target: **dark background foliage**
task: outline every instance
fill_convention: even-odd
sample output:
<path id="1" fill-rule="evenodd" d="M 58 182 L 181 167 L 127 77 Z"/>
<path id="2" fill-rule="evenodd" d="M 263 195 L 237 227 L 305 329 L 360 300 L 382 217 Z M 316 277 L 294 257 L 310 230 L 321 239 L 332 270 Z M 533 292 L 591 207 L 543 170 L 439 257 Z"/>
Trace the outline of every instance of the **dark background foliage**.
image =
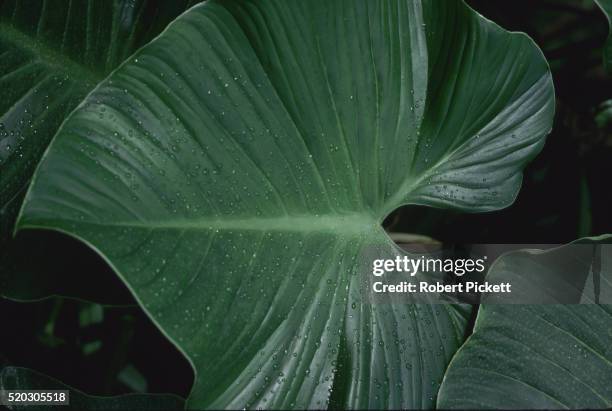
<path id="1" fill-rule="evenodd" d="M 482 14 L 507 29 L 528 33 L 543 50 L 553 71 L 557 100 L 557 112 L 554 127 L 542 152 L 525 170 L 523 186 L 515 203 L 507 209 L 485 214 L 465 214 L 412 206 L 401 207 L 389 216 L 383 225 L 390 231 L 425 234 L 446 243 L 564 243 L 583 236 L 612 232 L 612 201 L 609 178 L 612 174 L 612 114 L 604 112 L 601 103 L 612 97 L 612 78 L 603 71 L 602 48 L 608 30 L 605 18 L 591 1 L 514 0 L 507 1 L 472 0 L 468 3 Z M 48 273 L 42 281 L 52 282 L 53 289 L 63 293 L 110 304 L 103 306 L 73 299 L 55 297 L 33 303 L 23 303 L 0 299 L 0 311 L 3 334 L 12 337 L 0 339 L 0 365 L 24 366 L 45 373 L 87 393 L 105 395 L 139 391 L 175 393 L 184 397 L 188 395 L 193 376 L 190 365 L 137 306 L 128 291 L 100 258 L 80 243 L 56 233 L 44 232 L 22 232 L 19 237 L 28 237 L 40 249 L 28 263 L 34 269 L 41 267 Z"/>

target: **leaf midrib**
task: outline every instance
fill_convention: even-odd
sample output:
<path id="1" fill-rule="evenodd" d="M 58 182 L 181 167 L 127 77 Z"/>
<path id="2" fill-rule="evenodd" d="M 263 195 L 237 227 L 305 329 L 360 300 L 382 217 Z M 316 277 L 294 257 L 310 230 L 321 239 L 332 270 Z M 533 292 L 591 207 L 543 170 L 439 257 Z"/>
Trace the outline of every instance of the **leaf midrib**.
<path id="1" fill-rule="evenodd" d="M 0 21 L 0 40 L 14 45 L 18 50 L 24 50 L 32 55 L 38 60 L 51 67 L 61 72 L 70 72 L 74 74 L 73 80 L 91 83 L 95 85 L 105 78 L 105 74 L 83 64 L 60 52 L 46 44 L 41 39 L 35 39 L 21 31 L 5 21 Z"/>
<path id="2" fill-rule="evenodd" d="M 291 215 L 251 218 L 209 218 L 205 217 L 165 220 L 145 221 L 128 221 L 96 222 L 84 220 L 76 220 L 62 219 L 61 221 L 85 225 L 107 226 L 125 228 L 164 229 L 215 231 L 256 231 L 269 232 L 273 231 L 280 232 L 330 232 L 349 235 L 361 235 L 383 230 L 380 225 L 370 214 L 354 213 L 356 214 Z M 41 226 L 45 226 L 44 221 L 41 225 L 41 218 L 38 222 L 25 222 L 19 225 L 19 229 L 24 228 L 37 228 Z"/>

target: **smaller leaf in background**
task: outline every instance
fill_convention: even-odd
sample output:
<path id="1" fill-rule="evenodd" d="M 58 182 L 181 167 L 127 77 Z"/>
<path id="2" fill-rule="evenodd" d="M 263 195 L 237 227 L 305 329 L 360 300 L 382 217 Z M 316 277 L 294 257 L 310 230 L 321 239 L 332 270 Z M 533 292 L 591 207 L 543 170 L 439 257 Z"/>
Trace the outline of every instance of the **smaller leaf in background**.
<path id="1" fill-rule="evenodd" d="M 137 0 L 58 2 L 14 0 L 3 0 L 0 4 L 0 85 L 2 92 L 0 100 L 0 295 L 21 300 L 31 300 L 53 294 L 62 289 L 55 283 L 46 285 L 45 280 L 51 278 L 41 261 L 47 262 L 53 244 L 31 239 L 27 236 L 11 237 L 13 224 L 32 175 L 49 142 L 64 119 L 95 86 L 132 53 L 155 37 L 179 14 L 197 2 L 193 0 L 166 1 L 148 0 Z M 34 284 L 32 288 L 21 285 Z"/>
<path id="2" fill-rule="evenodd" d="M 37 336 L 39 341 L 43 344 L 51 348 L 53 348 L 66 344 L 63 338 L 57 336 L 55 332 L 57 320 L 61 310 L 63 302 L 64 301 L 60 298 L 53 300 L 52 306 L 47 320 L 41 333 Z"/>
<path id="3" fill-rule="evenodd" d="M 90 342 L 89 342 L 82 345 L 82 351 L 84 355 L 90 355 L 98 351 L 102 348 L 102 342 L 98 340 Z"/>
<path id="4" fill-rule="evenodd" d="M 81 310 L 79 314 L 79 323 L 81 327 L 84 327 L 102 322 L 104 318 L 104 314 L 103 307 L 98 304 L 90 304 L 84 306 Z"/>
<path id="5" fill-rule="evenodd" d="M 184 408 L 184 400 L 177 396 L 166 394 L 130 394 L 112 397 L 90 396 L 65 385 L 57 380 L 29 369 L 16 367 L 4 367 L 0 373 L 0 390 L 69 390 L 69 405 L 61 406 L 61 410 L 77 410 L 81 411 L 90 410 L 178 410 Z M 49 405 L 29 406 L 16 406 L 8 407 L 13 410 L 49 410 Z"/>
<path id="6" fill-rule="evenodd" d="M 601 8 L 607 19 L 610 27 L 610 31 L 604 48 L 604 65 L 609 72 L 612 72 L 612 0 L 594 0 L 597 5 Z"/>
<path id="7" fill-rule="evenodd" d="M 118 375 L 118 380 L 124 384 L 132 390 L 136 392 L 147 392 L 147 383 L 146 379 L 141 372 L 136 369 L 132 364 L 128 364 L 127 366 L 122 369 Z"/>
<path id="8" fill-rule="evenodd" d="M 548 304 L 544 305 L 512 305 L 482 304 L 478 314 L 473 333 L 451 361 L 440 390 L 437 406 L 444 409 L 610 409 L 612 403 L 612 305 L 594 304 L 596 300 L 609 301 L 612 296 L 612 254 L 607 243 L 605 252 L 590 252 L 590 264 L 575 263 L 573 273 L 582 285 L 581 301 L 590 303 L 575 305 Z M 490 268 L 489 277 L 493 279 L 504 276 L 524 277 L 528 282 L 531 277 L 540 277 L 553 260 L 572 262 L 566 258 L 569 245 L 543 252 L 518 251 L 504 255 Z M 571 282 L 572 271 L 561 269 L 559 282 L 550 281 L 547 298 L 563 297 L 564 293 L 558 288 Z M 599 245 L 590 250 L 600 250 L 604 245 L 595 243 L 610 241 L 611 235 L 579 241 Z M 576 270 L 581 267 L 587 270 Z"/>
<path id="9" fill-rule="evenodd" d="M 608 130 L 612 135 L 612 99 L 603 102 L 598 106 L 597 111 L 595 116 L 595 120 L 597 127 L 603 131 Z M 609 142 L 612 146 L 612 137 Z"/>
<path id="10" fill-rule="evenodd" d="M 171 393 L 183 397 L 187 396 L 193 380 L 193 371 L 182 355 L 157 329 L 138 307 L 101 307 L 104 313 L 100 316 L 95 305 L 72 299 L 49 298 L 41 301 L 23 303 L 0 298 L 0 316 L 4 329 L 12 331 L 0 340 L 0 370 L 3 365 L 28 368 L 49 375 L 76 389 L 93 395 L 113 396 L 135 392 L 134 388 L 117 378 L 122 370 L 131 364 L 146 379 L 146 391 L 150 393 Z M 95 321 L 83 326 L 84 311 L 88 313 L 86 322 Z M 53 323 L 52 334 L 46 334 L 49 323 Z"/>

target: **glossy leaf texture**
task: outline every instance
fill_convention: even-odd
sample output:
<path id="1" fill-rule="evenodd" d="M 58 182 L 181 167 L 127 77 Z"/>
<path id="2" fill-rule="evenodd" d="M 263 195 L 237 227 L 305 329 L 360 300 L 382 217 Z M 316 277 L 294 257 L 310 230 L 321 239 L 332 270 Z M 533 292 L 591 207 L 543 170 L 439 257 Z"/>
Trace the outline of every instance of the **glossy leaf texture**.
<path id="1" fill-rule="evenodd" d="M 463 2 L 405 1 L 318 1 L 210 1 L 190 9 L 102 83 L 62 126 L 36 173 L 19 221 L 20 228 L 51 228 L 83 240 L 107 260 L 158 326 L 188 356 L 197 374 L 188 406 L 196 408 L 324 408 L 332 397 L 334 405 L 352 408 L 432 408 L 445 367 L 466 334 L 466 310 L 451 306 L 401 304 L 371 305 L 363 297 L 356 263 L 364 249 L 377 248 L 381 254 L 400 253 L 379 225 L 387 214 L 402 204 L 411 203 L 473 211 L 491 210 L 511 204 L 520 186 L 522 168 L 541 148 L 552 121 L 554 99 L 549 69 L 539 50 L 526 35 L 507 32 L 473 12 Z"/>
<path id="2" fill-rule="evenodd" d="M 40 259 L 48 245 L 33 241 L 11 241 L 13 225 L 25 194 L 27 185 L 47 145 L 64 119 L 91 90 L 101 80 L 139 47 L 149 41 L 180 13 L 196 1 L 180 1 L 166 2 L 146 0 L 92 0 L 57 2 L 42 0 L 27 1 L 19 0 L 5 0 L 0 3 L 0 263 L 0 293 L 18 298 L 38 298 L 46 295 L 48 290 L 41 286 L 34 286 L 31 292 L 19 288 L 17 283 L 28 277 L 33 285 L 37 284 L 38 267 L 31 265 L 32 260 Z M 26 248 L 30 249 L 27 256 L 23 255 Z"/>
<path id="3" fill-rule="evenodd" d="M 93 410 L 174 410 L 184 409 L 184 400 L 177 396 L 166 394 L 130 394 L 112 397 L 103 397 L 87 395 L 52 378 L 40 373 L 22 367 L 4 367 L 0 372 L 0 390 L 69 390 L 69 405 L 57 405 L 51 408 L 61 407 L 61 409 L 82 411 Z M 51 405 L 23 405 L 17 404 L 7 407 L 12 410 L 48 410 Z"/>
<path id="4" fill-rule="evenodd" d="M 612 402 L 612 305 L 594 304 L 596 295 L 602 295 L 601 301 L 612 301 L 612 255 L 609 251 L 611 236 L 584 240 L 595 243 L 606 241 L 606 252 L 600 252 L 598 260 L 591 265 L 575 264 L 573 275 L 560 269 L 557 283 L 551 277 L 546 292 L 547 303 L 543 305 L 524 305 L 484 304 L 480 306 L 473 333 L 452 360 L 440 390 L 437 407 L 446 409 L 611 409 Z M 539 277 L 552 265 L 565 261 L 566 246 L 544 252 L 536 253 L 524 251 L 507 254 L 495 262 L 487 276 L 494 278 L 523 278 L 526 282 Z M 580 279 L 582 304 L 567 305 L 563 299 L 554 296 L 565 296 L 573 278 Z M 581 259 L 572 250 L 575 259 Z M 593 276 L 598 277 L 596 287 Z"/>
<path id="5" fill-rule="evenodd" d="M 594 0 L 595 2 L 600 8 L 604 14 L 608 22 L 609 28 L 609 32 L 608 37 L 604 46 L 604 65 L 608 71 L 608 72 L 612 72 L 612 0 Z"/>

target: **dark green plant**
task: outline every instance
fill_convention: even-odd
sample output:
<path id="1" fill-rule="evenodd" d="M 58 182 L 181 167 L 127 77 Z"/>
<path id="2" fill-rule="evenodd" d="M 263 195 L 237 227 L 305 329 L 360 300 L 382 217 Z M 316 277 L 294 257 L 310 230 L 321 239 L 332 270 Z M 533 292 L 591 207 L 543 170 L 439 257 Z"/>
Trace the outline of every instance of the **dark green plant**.
<path id="1" fill-rule="evenodd" d="M 26 299 L 55 293 L 44 286 L 34 292 L 10 287 L 21 272 L 7 266 L 22 249 L 7 238 L 32 171 L 42 155 L 15 228 L 55 230 L 84 242 L 107 262 L 158 328 L 188 358 L 196 374 L 193 389 L 185 405 L 195 408 L 393 408 L 610 406 L 612 397 L 604 382 L 612 377 L 611 352 L 597 347 L 589 382 L 562 399 L 540 394 L 554 383 L 548 368 L 511 370 L 496 380 L 478 372 L 504 366 L 501 356 L 527 358 L 525 351 L 546 342 L 535 332 L 521 350 L 505 349 L 513 335 L 543 315 L 562 316 L 561 310 L 583 313 L 605 333 L 610 310 L 594 305 L 583 309 L 480 307 L 473 336 L 464 344 L 473 307 L 417 304 L 371 305 L 362 298 L 356 266 L 362 250 L 374 247 L 388 256 L 401 253 L 382 227 L 383 220 L 398 207 L 409 204 L 471 212 L 493 211 L 512 205 L 520 188 L 523 169 L 542 148 L 554 118 L 554 93 L 550 69 L 540 50 L 526 34 L 505 31 L 458 0 L 438 1 L 206 1 L 175 18 L 190 2 L 175 5 L 128 1 L 98 2 L 92 0 L 64 10 L 50 8 L 46 1 L 31 9 L 18 2 L 3 3 L 0 24 L 0 52 L 12 57 L 0 64 L 0 84 L 9 97 L 0 101 L 4 114 L 1 132 L 10 146 L 2 160 L 3 235 L 6 240 L 0 270 L 1 294 Z M 6 368 L 4 373 L 20 374 L 24 389 L 36 375 L 24 369 Z M 564 331 L 581 335 L 583 329 L 568 323 Z M 83 407 L 100 407 L 98 401 L 83 397 Z M 135 406 L 117 399 L 110 403 L 122 408 Z M 495 401 L 518 392 L 512 403 Z M 556 356 L 551 367 L 568 367 Z"/>
<path id="2" fill-rule="evenodd" d="M 62 126 L 38 169 L 18 223 L 19 228 L 50 228 L 75 236 L 99 252 L 122 278 L 161 330 L 188 356 L 196 371 L 196 381 L 187 405 L 198 408 L 325 408 L 334 389 L 345 392 L 337 403 L 350 408 L 431 408 L 446 365 L 466 333 L 465 311 L 452 306 L 414 306 L 375 307 L 362 301 L 354 268 L 361 249 L 376 246 L 394 253 L 395 247 L 380 226 L 383 218 L 400 205 L 411 203 L 481 212 L 507 206 L 514 200 L 520 184 L 522 166 L 540 150 L 553 121 L 553 87 L 546 63 L 533 41 L 521 34 L 511 34 L 478 16 L 459 1 L 440 7 L 437 2 L 379 4 L 323 2 L 209 2 L 188 11 L 99 85 Z"/>
<path id="3" fill-rule="evenodd" d="M 2 94 L 0 101 L 0 294 L 19 299 L 39 298 L 52 290 L 38 279 L 46 273 L 32 261 L 32 254 L 43 254 L 47 245 L 38 243 L 36 239 L 28 242 L 12 240 L 15 219 L 34 170 L 53 136 L 64 119 L 92 89 L 125 59 L 155 36 L 182 11 L 197 2 L 184 0 L 168 2 L 144 0 L 119 1 L 91 0 L 51 2 L 43 1 L 4 0 L 0 5 L 0 87 Z M 28 256 L 22 256 L 27 248 Z"/>
<path id="4" fill-rule="evenodd" d="M 609 409 L 612 405 L 612 387 L 609 383 L 612 373 L 612 305 L 596 304 L 602 295 L 602 301 L 609 302 L 612 295 L 612 266 L 608 245 L 596 264 L 592 263 L 590 246 L 582 249 L 587 254 L 582 262 L 571 244 L 544 252 L 531 250 L 509 253 L 495 262 L 487 275 L 490 280 L 519 278 L 529 284 L 543 277 L 543 272 L 555 265 L 549 276 L 547 295 L 550 300 L 545 305 L 519 305 L 487 304 L 487 300 L 480 306 L 472 334 L 455 355 L 445 374 L 437 405 L 443 409 Z M 579 281 L 585 283 L 579 296 L 583 304 L 567 305 L 559 296 L 567 293 L 568 285 Z M 584 243 L 610 242 L 611 235 L 598 238 L 581 240 Z"/>

